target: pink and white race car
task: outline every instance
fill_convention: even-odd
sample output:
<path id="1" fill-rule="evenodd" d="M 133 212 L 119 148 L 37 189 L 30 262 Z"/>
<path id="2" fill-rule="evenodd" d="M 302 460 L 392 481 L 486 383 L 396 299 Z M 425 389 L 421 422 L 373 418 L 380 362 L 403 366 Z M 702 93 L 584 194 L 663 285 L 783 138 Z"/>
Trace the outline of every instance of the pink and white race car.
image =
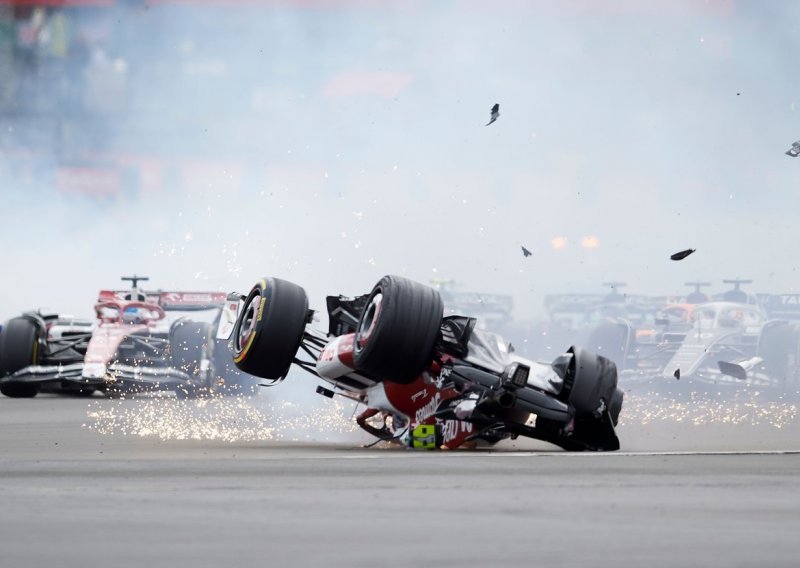
<path id="1" fill-rule="evenodd" d="M 12 397 L 31 397 L 42 391 L 84 395 L 99 391 L 111 394 L 157 390 L 174 390 L 179 397 L 192 397 L 205 393 L 244 390 L 253 384 L 249 377 L 234 367 L 225 341 L 216 339 L 218 330 L 232 329 L 234 320 L 225 321 L 227 295 L 219 292 L 144 292 L 137 287 L 139 282 L 147 277 L 124 277 L 133 284 L 130 290 L 101 290 L 95 305 L 96 320 L 81 320 L 40 311 L 26 313 L 7 322 L 0 334 L 0 393 Z"/>

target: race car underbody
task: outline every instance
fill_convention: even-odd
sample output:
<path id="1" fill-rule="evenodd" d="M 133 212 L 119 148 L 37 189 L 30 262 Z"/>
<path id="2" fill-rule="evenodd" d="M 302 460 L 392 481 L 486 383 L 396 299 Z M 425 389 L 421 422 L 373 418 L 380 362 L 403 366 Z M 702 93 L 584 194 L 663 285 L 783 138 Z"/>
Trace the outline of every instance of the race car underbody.
<path id="1" fill-rule="evenodd" d="M 305 290 L 290 282 L 274 278 L 261 279 L 247 296 L 242 296 L 236 323 L 231 335 L 234 360 L 242 371 L 277 382 L 285 378 L 292 363 L 323 380 L 329 386 L 318 386 L 317 391 L 327 396 L 342 395 L 368 407 L 356 420 L 364 429 L 379 438 L 424 448 L 454 448 L 481 442 L 491 444 L 507 438 L 526 437 L 543 440 L 569 450 L 615 450 L 620 447 L 615 428 L 624 396 L 618 387 L 614 363 L 573 346 L 549 364 L 517 357 L 512 346 L 495 334 L 475 329 L 476 319 L 463 316 L 443 316 L 442 300 L 435 290 L 399 276 L 386 276 L 367 294 L 353 299 L 328 296 L 329 331 L 314 330 Z"/>

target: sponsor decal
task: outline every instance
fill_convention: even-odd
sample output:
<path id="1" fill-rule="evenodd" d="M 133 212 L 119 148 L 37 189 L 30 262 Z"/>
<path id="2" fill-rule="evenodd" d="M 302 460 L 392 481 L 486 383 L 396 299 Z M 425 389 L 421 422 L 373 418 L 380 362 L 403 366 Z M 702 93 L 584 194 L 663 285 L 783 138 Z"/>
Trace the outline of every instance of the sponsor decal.
<path id="1" fill-rule="evenodd" d="M 437 393 L 424 405 L 418 409 L 415 414 L 415 422 L 419 424 L 431 417 L 435 413 L 441 402 L 441 397 L 439 392 L 435 392 Z"/>
<path id="2" fill-rule="evenodd" d="M 444 443 L 446 444 L 456 439 L 463 434 L 468 434 L 472 432 L 474 427 L 472 423 L 458 420 L 446 420 L 442 426 L 442 438 Z"/>
<path id="3" fill-rule="evenodd" d="M 259 310 L 257 316 L 257 321 L 262 321 L 263 313 L 267 302 L 265 296 L 267 285 L 266 281 L 262 279 L 261 284 L 262 291 L 260 295 L 260 301 Z"/>
<path id="4" fill-rule="evenodd" d="M 209 294 L 187 293 L 183 295 L 182 300 L 186 302 L 193 302 L 210 303 L 213 301 L 213 297 Z"/>
<path id="5" fill-rule="evenodd" d="M 424 388 L 411 396 L 411 399 L 412 403 L 416 402 L 418 398 L 423 398 L 427 396 L 428 395 L 428 391 Z"/>

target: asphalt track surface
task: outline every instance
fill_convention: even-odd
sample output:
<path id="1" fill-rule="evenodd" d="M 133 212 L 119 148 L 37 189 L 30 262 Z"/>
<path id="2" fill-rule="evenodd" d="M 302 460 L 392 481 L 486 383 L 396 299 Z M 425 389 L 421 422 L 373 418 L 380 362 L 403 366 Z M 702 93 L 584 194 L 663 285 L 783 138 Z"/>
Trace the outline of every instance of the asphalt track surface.
<path id="1" fill-rule="evenodd" d="M 359 438 L 346 434 L 337 442 L 321 443 L 255 439 L 177 440 L 139 432 L 97 428 L 91 423 L 110 408 L 119 429 L 121 416 L 139 416 L 146 408 L 167 408 L 177 402 L 86 400 L 41 396 L 31 400 L 0 399 L 0 567 L 282 566 L 593 566 L 797 566 L 800 562 L 800 458 L 800 430 L 795 421 L 780 428 L 674 428 L 659 435 L 648 430 L 665 424 L 625 425 L 619 433 L 636 451 L 611 454 L 567 454 L 542 445 L 509 444 L 495 451 L 420 452 L 358 447 Z M 727 453 L 710 453 L 717 440 Z"/>

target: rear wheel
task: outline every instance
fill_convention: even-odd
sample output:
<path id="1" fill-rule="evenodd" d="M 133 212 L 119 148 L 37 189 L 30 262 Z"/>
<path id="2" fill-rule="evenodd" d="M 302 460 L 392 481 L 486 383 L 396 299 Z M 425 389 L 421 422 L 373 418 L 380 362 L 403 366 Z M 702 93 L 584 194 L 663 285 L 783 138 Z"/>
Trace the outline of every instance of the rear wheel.
<path id="1" fill-rule="evenodd" d="M 37 364 L 39 360 L 39 326 L 28 318 L 20 317 L 11 319 L 0 334 L 0 376 L 10 375 L 28 366 Z M 17 383 L 0 384 L 0 392 L 6 396 L 16 398 L 27 398 L 35 396 L 38 392 L 38 385 L 29 383 Z"/>
<path id="2" fill-rule="evenodd" d="M 609 408 L 612 404 L 614 395 L 617 388 L 617 372 L 615 364 L 610 360 L 576 347 L 572 347 L 567 351 L 573 353 L 559 398 L 572 406 L 579 415 L 593 413 L 600 407 L 601 399 Z"/>
<path id="3" fill-rule="evenodd" d="M 308 301 L 305 289 L 291 282 L 275 278 L 264 278 L 255 285 L 246 299 L 237 320 L 233 334 L 233 360 L 237 367 L 246 373 L 273 380 L 277 380 L 285 377 L 301 344 L 308 316 Z"/>
<path id="4" fill-rule="evenodd" d="M 432 288 L 399 276 L 385 276 L 375 286 L 369 296 L 356 328 L 354 344 L 354 361 L 358 370 L 378 378 L 402 384 L 409 384 L 417 378 L 431 361 L 434 346 L 440 329 L 443 313 L 443 302 L 438 292 Z"/>

